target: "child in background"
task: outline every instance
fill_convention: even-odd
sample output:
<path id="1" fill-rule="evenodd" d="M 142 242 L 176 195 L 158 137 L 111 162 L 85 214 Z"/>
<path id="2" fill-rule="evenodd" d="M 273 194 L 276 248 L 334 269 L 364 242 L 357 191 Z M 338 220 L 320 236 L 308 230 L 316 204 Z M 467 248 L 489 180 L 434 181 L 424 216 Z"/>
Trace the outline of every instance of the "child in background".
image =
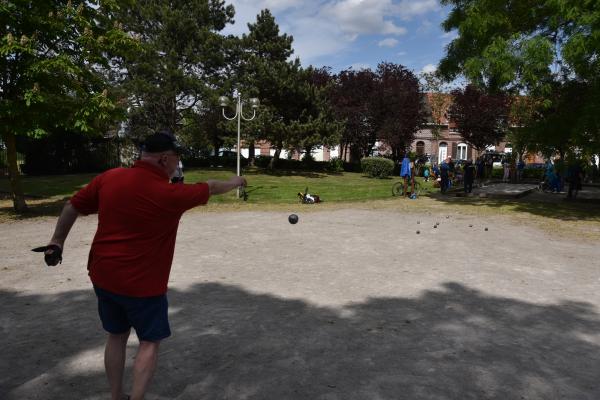
<path id="1" fill-rule="evenodd" d="M 429 166 L 426 166 L 425 165 L 423 174 L 425 182 L 428 182 L 429 180 L 430 173 L 429 168 Z"/>

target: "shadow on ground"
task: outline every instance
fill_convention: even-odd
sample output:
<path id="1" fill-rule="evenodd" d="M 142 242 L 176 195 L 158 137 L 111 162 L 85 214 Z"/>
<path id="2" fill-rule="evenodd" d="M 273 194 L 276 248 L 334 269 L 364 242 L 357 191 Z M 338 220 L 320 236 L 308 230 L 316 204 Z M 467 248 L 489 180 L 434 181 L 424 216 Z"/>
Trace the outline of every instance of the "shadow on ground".
<path id="1" fill-rule="evenodd" d="M 14 211 L 12 200 L 0 202 L 0 219 L 3 215 L 6 218 L 14 220 L 25 220 L 33 218 L 52 216 L 59 216 L 65 204 L 71 197 L 70 196 L 58 199 L 28 199 L 27 201 L 28 211 L 23 213 L 18 213 Z"/>
<path id="2" fill-rule="evenodd" d="M 519 198 L 496 198 L 490 197 L 486 198 L 472 197 L 458 197 L 453 194 L 447 195 L 443 195 L 438 192 L 430 194 L 429 197 L 437 201 L 448 204 L 456 204 L 496 209 L 501 208 L 509 208 L 517 212 L 527 213 L 535 215 L 567 221 L 588 220 L 596 220 L 600 221 L 600 200 L 596 199 L 583 199 L 567 200 L 564 195 L 558 195 L 547 193 L 540 193 L 534 192 Z"/>
<path id="3" fill-rule="evenodd" d="M 162 344 L 157 378 L 149 398 L 174 399 L 458 399 L 562 399 L 583 400 L 600 398 L 600 351 L 596 336 L 600 328 L 600 317 L 588 303 L 535 304 L 512 299 L 491 296 L 450 281 L 441 289 L 424 292 L 419 298 L 375 298 L 337 310 L 317 307 L 304 302 L 251 293 L 236 287 L 213 283 L 199 284 L 186 291 L 172 290 L 169 295 L 173 336 Z M 96 360 L 101 358 L 103 338 L 95 312 L 95 299 L 91 289 L 46 296 L 23 296 L 7 291 L 0 292 L 1 349 L 0 397 L 6 400 L 42 398 L 47 399 L 99 399 L 106 389 L 102 368 L 91 369 L 77 360 L 87 357 Z"/>

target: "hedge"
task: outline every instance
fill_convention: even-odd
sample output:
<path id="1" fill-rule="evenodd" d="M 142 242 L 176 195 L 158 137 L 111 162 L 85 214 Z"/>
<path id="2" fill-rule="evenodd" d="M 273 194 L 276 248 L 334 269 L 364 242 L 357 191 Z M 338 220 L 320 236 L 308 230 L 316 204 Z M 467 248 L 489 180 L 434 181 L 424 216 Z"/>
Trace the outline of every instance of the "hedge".
<path id="1" fill-rule="evenodd" d="M 371 177 L 382 178 L 386 178 L 392 175 L 394 171 L 395 163 L 390 159 L 379 157 L 367 157 L 361 159 L 361 163 L 362 171 L 366 174 Z"/>

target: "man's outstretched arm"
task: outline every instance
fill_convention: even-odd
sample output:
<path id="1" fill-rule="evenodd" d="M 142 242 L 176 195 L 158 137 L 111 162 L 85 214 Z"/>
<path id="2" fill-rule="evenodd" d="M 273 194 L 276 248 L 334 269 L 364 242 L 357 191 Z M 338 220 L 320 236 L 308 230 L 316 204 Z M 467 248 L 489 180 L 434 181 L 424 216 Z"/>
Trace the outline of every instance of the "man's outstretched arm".
<path id="1" fill-rule="evenodd" d="M 54 233 L 48 245 L 58 245 L 61 249 L 64 247 L 64 243 L 72 227 L 76 220 L 79 215 L 79 213 L 72 205 L 69 200 L 63 208 L 62 212 L 57 222 Z"/>
<path id="2" fill-rule="evenodd" d="M 209 185 L 210 195 L 217 195 L 225 193 L 231 190 L 241 186 L 246 186 L 246 179 L 240 176 L 236 176 L 226 181 L 216 180 L 208 180 L 205 182 Z"/>

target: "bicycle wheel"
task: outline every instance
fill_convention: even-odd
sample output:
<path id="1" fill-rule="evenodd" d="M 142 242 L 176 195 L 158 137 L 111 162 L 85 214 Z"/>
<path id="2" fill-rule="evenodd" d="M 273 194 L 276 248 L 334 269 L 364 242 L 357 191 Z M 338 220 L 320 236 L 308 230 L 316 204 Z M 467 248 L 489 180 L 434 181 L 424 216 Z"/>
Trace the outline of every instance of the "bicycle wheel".
<path id="1" fill-rule="evenodd" d="M 415 181 L 414 186 L 414 191 L 413 193 L 417 196 L 415 197 L 419 197 L 421 193 L 422 188 L 420 183 L 417 181 Z"/>
<path id="2" fill-rule="evenodd" d="M 392 187 L 392 195 L 395 196 L 403 196 L 404 192 L 404 186 L 403 182 L 396 182 Z"/>

